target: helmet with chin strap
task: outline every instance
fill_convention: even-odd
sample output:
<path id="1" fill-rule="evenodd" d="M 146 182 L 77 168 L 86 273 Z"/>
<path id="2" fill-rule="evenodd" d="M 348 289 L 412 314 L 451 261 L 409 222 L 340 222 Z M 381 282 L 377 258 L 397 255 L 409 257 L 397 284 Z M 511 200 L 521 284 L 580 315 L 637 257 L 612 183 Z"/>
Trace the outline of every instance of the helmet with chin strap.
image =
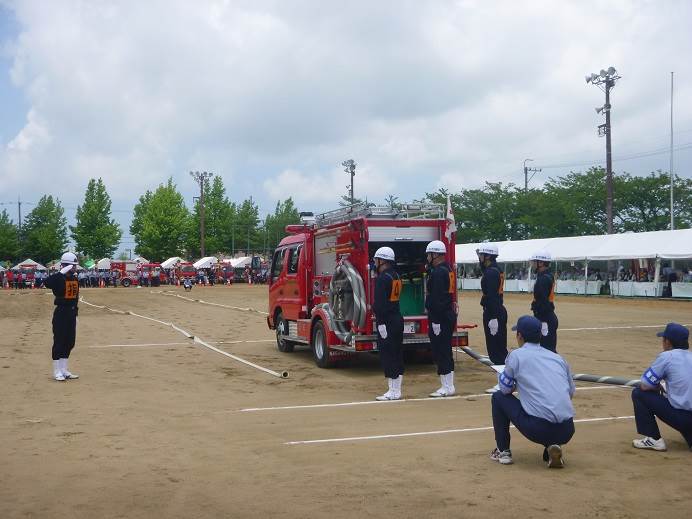
<path id="1" fill-rule="evenodd" d="M 384 246 L 379 248 L 375 253 L 374 258 L 390 261 L 395 261 L 395 254 L 392 248 Z"/>
<path id="2" fill-rule="evenodd" d="M 427 245 L 426 249 L 426 253 L 447 254 L 447 249 L 443 242 L 439 240 L 433 240 Z"/>
<path id="3" fill-rule="evenodd" d="M 78 263 L 77 258 L 75 254 L 71 252 L 65 252 L 61 257 L 60 261 L 61 265 L 77 265 Z"/>
<path id="4" fill-rule="evenodd" d="M 476 251 L 477 254 L 483 254 L 487 255 L 498 256 L 499 252 L 498 248 L 496 244 L 486 243 L 482 243 Z"/>

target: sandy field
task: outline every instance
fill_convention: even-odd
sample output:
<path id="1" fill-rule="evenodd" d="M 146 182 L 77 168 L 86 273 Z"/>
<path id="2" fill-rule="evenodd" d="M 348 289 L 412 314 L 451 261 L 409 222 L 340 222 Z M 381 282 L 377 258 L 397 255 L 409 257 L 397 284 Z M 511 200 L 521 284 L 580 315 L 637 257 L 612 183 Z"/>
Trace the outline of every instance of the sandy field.
<path id="1" fill-rule="evenodd" d="M 448 518 L 453 517 L 688 517 L 692 498 L 692 455 L 678 434 L 662 425 L 669 450 L 663 453 L 634 450 L 630 441 L 636 436 L 629 389 L 581 383 L 574 399 L 578 419 L 600 419 L 578 423 L 575 438 L 565 447 L 566 469 L 548 471 L 540 459 L 542 449 L 514 432 L 512 446 L 515 464 L 503 467 L 487 459 L 494 445 L 489 398 L 482 391 L 495 383 L 490 370 L 460 352 L 457 357 L 457 398 L 439 401 L 425 398 L 439 384 L 432 365 L 422 362 L 408 365 L 403 385 L 405 402 L 372 403 L 387 388 L 376 357 L 369 353 L 335 370 L 317 369 L 307 348 L 280 354 L 262 313 L 241 308 L 266 310 L 266 287 L 237 285 L 230 287 L 194 287 L 191 297 L 240 309 L 191 302 L 147 289 L 85 289 L 84 300 L 172 322 L 219 348 L 276 371 L 289 370 L 290 378 L 280 379 L 247 366 L 197 344 L 156 322 L 80 304 L 77 344 L 69 366 L 81 379 L 60 383 L 52 381 L 50 360 L 52 296 L 41 290 L 0 291 L 0 437 L 0 518 L 103 518 L 278 517 L 287 518 L 330 517 Z M 661 348 L 655 332 L 669 320 L 692 324 L 692 302 L 559 297 L 556 304 L 560 322 L 558 349 L 577 372 L 638 378 Z M 469 291 L 461 296 L 462 323 L 480 322 L 479 293 Z M 511 320 L 529 311 L 529 295 L 510 295 L 506 301 Z M 486 353 L 480 332 L 470 333 L 471 347 Z"/>

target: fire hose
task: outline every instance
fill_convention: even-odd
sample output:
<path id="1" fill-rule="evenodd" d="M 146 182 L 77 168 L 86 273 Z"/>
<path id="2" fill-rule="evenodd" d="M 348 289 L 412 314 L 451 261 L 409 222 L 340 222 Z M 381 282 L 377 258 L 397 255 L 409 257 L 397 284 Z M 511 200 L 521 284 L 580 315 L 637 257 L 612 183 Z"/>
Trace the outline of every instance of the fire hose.
<path id="1" fill-rule="evenodd" d="M 348 345 L 354 336 L 353 327 L 364 328 L 367 309 L 364 284 L 361 276 L 349 261 L 343 259 L 337 266 L 330 282 L 329 295 L 329 305 L 322 305 L 329 317 L 332 329 L 339 339 Z M 347 327 L 347 321 L 351 321 L 351 326 Z M 350 302 L 348 293 L 352 294 Z"/>

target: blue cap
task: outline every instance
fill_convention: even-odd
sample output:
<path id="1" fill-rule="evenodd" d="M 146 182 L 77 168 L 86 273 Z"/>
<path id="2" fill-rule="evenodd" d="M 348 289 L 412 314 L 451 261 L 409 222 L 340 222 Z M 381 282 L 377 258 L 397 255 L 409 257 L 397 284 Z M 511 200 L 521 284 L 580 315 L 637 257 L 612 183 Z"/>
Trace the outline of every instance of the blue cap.
<path id="1" fill-rule="evenodd" d="M 540 335 L 541 329 L 541 321 L 534 317 L 529 315 L 525 315 L 519 318 L 516 325 L 512 327 L 512 331 L 517 331 L 522 334 L 523 337 L 535 337 L 536 335 Z"/>
<path id="2" fill-rule="evenodd" d="M 677 343 L 687 341 L 689 337 L 689 330 L 685 327 L 679 324 L 671 322 L 667 324 L 665 329 L 661 332 L 656 333 L 658 337 L 664 337 L 674 343 Z"/>

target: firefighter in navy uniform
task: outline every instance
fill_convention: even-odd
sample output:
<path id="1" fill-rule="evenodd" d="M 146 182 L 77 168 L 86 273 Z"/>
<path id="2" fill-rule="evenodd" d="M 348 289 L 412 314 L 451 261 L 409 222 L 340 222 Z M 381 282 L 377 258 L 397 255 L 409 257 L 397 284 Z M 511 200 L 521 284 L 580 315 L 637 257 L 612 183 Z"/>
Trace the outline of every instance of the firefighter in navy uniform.
<path id="1" fill-rule="evenodd" d="M 534 297 L 531 307 L 534 316 L 541 321 L 541 335 L 540 344 L 545 348 L 556 353 L 558 319 L 555 313 L 554 298 L 555 281 L 550 269 L 551 256 L 549 252 L 542 251 L 533 254 L 531 258 L 532 266 L 535 270 L 537 275 L 533 290 Z"/>
<path id="2" fill-rule="evenodd" d="M 52 357 L 54 380 L 59 381 L 80 378 L 75 374 L 71 373 L 68 369 L 68 358 L 75 344 L 76 324 L 78 309 L 79 283 L 75 273 L 76 265 L 78 264 L 76 255 L 70 252 L 65 252 L 61 258 L 61 268 L 59 272 L 52 275 L 45 281 L 45 286 L 51 289 L 55 297 L 55 308 L 52 321 L 53 337 Z"/>
<path id="3" fill-rule="evenodd" d="M 446 246 L 440 240 L 434 240 L 427 245 L 426 252 L 428 266 L 427 289 L 425 304 L 428 316 L 428 333 L 430 340 L 433 358 L 437 366 L 437 372 L 440 377 L 441 387 L 429 395 L 432 397 L 443 397 L 455 395 L 454 378 L 454 361 L 452 353 L 452 338 L 457 319 L 453 296 L 456 289 L 455 273 L 446 261 Z"/>
<path id="4" fill-rule="evenodd" d="M 503 365 L 508 354 L 507 345 L 507 312 L 503 304 L 504 272 L 497 264 L 496 260 L 499 254 L 497 244 L 482 244 L 477 253 L 482 273 L 481 284 L 482 295 L 480 304 L 483 308 L 483 324 L 488 355 L 494 365 Z M 485 391 L 491 393 L 500 389 L 497 385 Z"/>
<path id="5" fill-rule="evenodd" d="M 377 343 L 381 362 L 385 376 L 388 382 L 388 391 L 375 399 L 382 401 L 387 400 L 397 400 L 401 398 L 401 387 L 404 370 L 402 346 L 404 322 L 400 311 L 399 302 L 403 283 L 395 269 L 395 253 L 390 247 L 381 247 L 376 252 L 374 256 L 376 270 L 378 274 L 375 284 L 374 303 L 372 308 L 375 315 L 378 335 Z"/>

